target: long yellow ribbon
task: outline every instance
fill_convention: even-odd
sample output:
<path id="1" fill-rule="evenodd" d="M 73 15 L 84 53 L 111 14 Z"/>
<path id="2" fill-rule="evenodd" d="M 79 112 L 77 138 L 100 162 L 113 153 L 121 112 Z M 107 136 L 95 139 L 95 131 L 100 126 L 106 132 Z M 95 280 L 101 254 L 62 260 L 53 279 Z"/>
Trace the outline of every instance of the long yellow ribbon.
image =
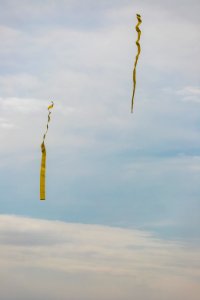
<path id="1" fill-rule="evenodd" d="M 52 100 L 52 104 L 48 106 L 48 112 L 49 110 L 48 117 L 47 126 L 45 134 L 43 136 L 43 140 L 41 146 L 42 157 L 41 161 L 40 178 L 40 200 L 45 200 L 46 196 L 45 194 L 46 170 L 46 155 L 45 140 L 48 129 L 48 125 L 50 121 L 51 109 L 52 109 L 54 105 L 53 101 Z"/>
<path id="2" fill-rule="evenodd" d="M 138 50 L 138 52 L 135 59 L 133 74 L 133 91 L 132 98 L 131 109 L 131 113 L 133 113 L 134 98 L 136 86 L 136 68 L 138 60 L 141 50 L 140 43 L 139 44 L 141 33 L 141 31 L 139 27 L 142 22 L 141 16 L 138 14 L 136 14 L 138 22 L 135 28 L 138 34 L 138 37 L 136 43 Z"/>

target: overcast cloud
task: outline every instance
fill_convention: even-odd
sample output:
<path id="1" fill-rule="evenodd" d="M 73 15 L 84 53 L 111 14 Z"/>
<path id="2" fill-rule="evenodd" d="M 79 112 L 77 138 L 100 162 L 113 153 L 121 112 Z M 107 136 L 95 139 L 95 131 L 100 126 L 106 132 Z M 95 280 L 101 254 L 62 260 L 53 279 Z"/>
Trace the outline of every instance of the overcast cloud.
<path id="1" fill-rule="evenodd" d="M 52 221 L 37 220 L 23 217 L 0 215 L 0 262 L 1 266 L 0 273 L 0 281 L 1 297 L 8 300 L 25 299 L 108 299 L 131 299 L 133 295 L 139 299 L 147 299 L 153 300 L 168 299 L 185 300 L 189 299 L 198 300 L 200 290 L 199 286 L 200 276 L 200 262 L 199 249 L 195 249 L 184 244 L 161 240 L 150 234 L 142 231 L 93 225 L 74 224 Z"/>

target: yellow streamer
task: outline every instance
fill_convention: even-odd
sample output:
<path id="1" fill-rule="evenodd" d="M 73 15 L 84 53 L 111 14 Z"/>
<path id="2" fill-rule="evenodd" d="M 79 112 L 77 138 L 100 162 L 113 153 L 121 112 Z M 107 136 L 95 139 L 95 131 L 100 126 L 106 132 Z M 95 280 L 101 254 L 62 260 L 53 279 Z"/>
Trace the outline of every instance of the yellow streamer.
<path id="1" fill-rule="evenodd" d="M 135 59 L 133 74 L 133 89 L 132 100 L 131 109 L 131 113 L 133 113 L 134 98 L 136 86 L 136 68 L 138 60 L 141 50 L 140 43 L 139 44 L 141 33 L 141 31 L 139 27 L 142 22 L 141 16 L 138 14 L 136 14 L 138 22 L 135 28 L 138 34 L 138 37 L 136 43 L 138 50 L 138 52 Z"/>
<path id="2" fill-rule="evenodd" d="M 49 113 L 48 114 L 48 118 L 46 131 L 43 137 L 43 140 L 41 146 L 42 157 L 41 161 L 40 178 L 40 200 L 45 200 L 46 196 L 45 194 L 46 170 L 46 155 L 45 140 L 48 129 L 48 125 L 50 121 L 51 109 L 52 109 L 54 105 L 53 100 L 52 103 L 48 108 Z"/>

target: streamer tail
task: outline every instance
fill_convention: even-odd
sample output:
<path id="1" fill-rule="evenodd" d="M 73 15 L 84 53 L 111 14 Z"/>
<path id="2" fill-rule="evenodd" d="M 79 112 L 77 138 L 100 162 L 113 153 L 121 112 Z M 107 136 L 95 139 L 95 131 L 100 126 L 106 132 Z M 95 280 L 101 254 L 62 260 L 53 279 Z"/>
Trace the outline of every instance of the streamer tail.
<path id="1" fill-rule="evenodd" d="M 40 178 L 40 200 L 45 200 L 46 196 L 45 190 L 46 186 L 45 188 L 46 178 L 46 150 L 44 142 L 41 145 L 42 157 L 41 161 Z"/>
<path id="2" fill-rule="evenodd" d="M 138 22 L 135 28 L 138 34 L 138 36 L 136 42 L 137 48 L 138 50 L 135 60 L 133 72 L 133 91 L 132 96 L 131 109 L 131 113 L 133 113 L 134 99 L 136 87 L 136 68 L 138 61 L 141 50 L 140 42 L 141 32 L 140 28 L 139 27 L 142 22 L 141 16 L 138 14 L 136 14 Z"/>
<path id="3" fill-rule="evenodd" d="M 52 104 L 48 106 L 48 111 L 49 111 L 48 115 L 48 119 L 46 127 L 46 130 L 43 136 L 43 140 L 41 146 L 42 157 L 41 160 L 40 177 L 40 200 L 45 200 L 46 198 L 46 152 L 45 141 L 46 135 L 48 131 L 49 125 L 49 123 L 51 119 L 50 117 L 51 113 L 51 109 L 52 109 L 54 105 L 53 101 Z"/>

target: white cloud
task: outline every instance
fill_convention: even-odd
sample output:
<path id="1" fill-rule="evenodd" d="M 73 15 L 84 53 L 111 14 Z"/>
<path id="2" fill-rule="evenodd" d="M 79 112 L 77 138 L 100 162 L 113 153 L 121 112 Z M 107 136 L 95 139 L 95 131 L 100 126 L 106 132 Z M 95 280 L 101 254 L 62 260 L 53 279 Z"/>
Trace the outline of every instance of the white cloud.
<path id="1" fill-rule="evenodd" d="M 178 88 L 167 87 L 162 89 L 164 93 L 171 97 L 175 97 L 174 96 L 180 101 L 180 100 L 183 102 L 190 102 L 187 104 L 191 105 L 192 103 L 196 104 L 200 103 L 200 88 L 199 86 L 187 85 L 178 89 Z"/>
<path id="2" fill-rule="evenodd" d="M 130 173 L 129 172 L 137 174 L 137 176 L 140 174 L 144 174 L 144 172 L 148 172 L 152 177 L 157 176 L 155 177 L 160 176 L 165 174 L 168 173 L 168 174 L 173 173 L 173 175 L 179 173 L 188 173 L 192 174 L 195 172 L 199 173 L 200 171 L 200 156 L 188 156 L 180 153 L 179 155 L 172 157 L 163 157 L 151 158 L 147 158 L 143 160 L 135 161 L 135 162 L 131 164 L 129 163 L 126 167 L 126 172 Z"/>
<path id="3" fill-rule="evenodd" d="M 66 299 L 66 295 L 70 295 L 74 299 L 90 299 L 95 296 L 95 299 L 130 299 L 135 292 L 140 299 L 145 300 L 148 293 L 148 299 L 168 299 L 166 294 L 173 300 L 186 300 L 189 294 L 191 300 L 198 300 L 200 274 L 199 269 L 199 250 L 173 242 L 160 240 L 147 232 L 95 225 L 73 224 L 54 221 L 39 220 L 7 215 L 0 215 L 0 278 L 1 294 L 4 299 L 23 299 L 27 297 L 32 300 L 31 295 L 34 290 L 34 298 L 40 299 L 44 296 L 49 299 Z M 14 296 L 12 291 L 11 286 L 15 286 Z"/>
<path id="4" fill-rule="evenodd" d="M 200 87 L 188 86 L 184 87 L 184 88 L 177 91 L 177 94 L 180 95 L 186 96 L 191 95 L 200 95 Z"/>
<path id="5" fill-rule="evenodd" d="M 200 88 L 197 86 L 185 86 L 185 87 L 176 91 L 175 93 L 181 97 L 183 101 L 188 101 L 193 102 L 200 103 Z"/>
<path id="6" fill-rule="evenodd" d="M 3 129 L 11 129 L 15 126 L 14 125 L 13 123 L 8 121 L 8 120 L 1 118 L 0 119 L 0 127 Z"/>
<path id="7" fill-rule="evenodd" d="M 33 89 L 37 89 L 39 84 L 39 80 L 36 77 L 29 74 L 18 74 L 14 75 L 6 75 L 0 76 L 0 83 L 1 95 L 5 95 L 9 96 L 18 95 L 25 92 L 29 91 L 30 95 L 33 93 L 31 92 L 35 90 Z"/>

